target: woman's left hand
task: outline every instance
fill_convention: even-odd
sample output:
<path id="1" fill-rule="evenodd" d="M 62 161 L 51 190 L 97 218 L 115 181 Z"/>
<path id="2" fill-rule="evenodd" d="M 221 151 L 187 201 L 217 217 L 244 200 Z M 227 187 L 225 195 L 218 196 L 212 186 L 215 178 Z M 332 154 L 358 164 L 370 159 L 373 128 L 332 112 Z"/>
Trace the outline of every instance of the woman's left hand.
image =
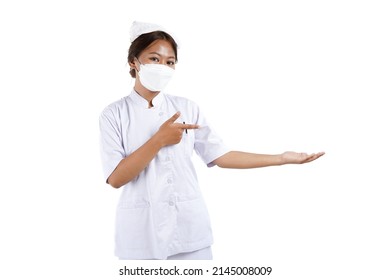
<path id="1" fill-rule="evenodd" d="M 299 153 L 288 151 L 289 152 L 285 152 L 281 155 L 282 157 L 283 164 L 300 164 L 307 163 L 313 161 L 317 159 L 325 154 L 324 152 L 308 154 L 306 153 Z"/>

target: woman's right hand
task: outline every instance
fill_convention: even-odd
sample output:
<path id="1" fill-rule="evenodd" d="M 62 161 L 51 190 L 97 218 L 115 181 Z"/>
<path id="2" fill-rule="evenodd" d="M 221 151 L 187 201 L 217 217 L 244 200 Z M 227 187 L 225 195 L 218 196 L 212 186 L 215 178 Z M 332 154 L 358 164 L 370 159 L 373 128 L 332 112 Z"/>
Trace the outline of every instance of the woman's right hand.
<path id="1" fill-rule="evenodd" d="M 198 129 L 200 125 L 193 124 L 189 124 L 175 123 L 175 121 L 179 118 L 180 114 L 180 112 L 178 112 L 174 114 L 174 115 L 161 125 L 158 131 L 155 135 L 163 147 L 165 146 L 177 144 L 181 141 L 184 130 L 193 129 Z"/>

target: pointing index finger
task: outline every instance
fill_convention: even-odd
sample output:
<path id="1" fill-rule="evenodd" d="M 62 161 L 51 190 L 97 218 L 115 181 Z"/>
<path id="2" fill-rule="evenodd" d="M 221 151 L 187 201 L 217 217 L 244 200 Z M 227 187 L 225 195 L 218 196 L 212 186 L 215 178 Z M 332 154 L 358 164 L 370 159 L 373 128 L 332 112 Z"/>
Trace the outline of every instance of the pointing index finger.
<path id="1" fill-rule="evenodd" d="M 179 118 L 181 113 L 179 111 L 177 112 L 171 117 L 165 122 L 167 123 L 173 123 Z"/>

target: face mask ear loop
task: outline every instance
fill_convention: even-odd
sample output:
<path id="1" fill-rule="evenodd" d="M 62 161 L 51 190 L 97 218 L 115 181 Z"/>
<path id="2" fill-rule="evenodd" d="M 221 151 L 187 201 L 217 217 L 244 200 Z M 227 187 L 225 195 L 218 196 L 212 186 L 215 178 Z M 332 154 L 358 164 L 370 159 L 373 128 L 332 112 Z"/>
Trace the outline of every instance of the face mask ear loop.
<path id="1" fill-rule="evenodd" d="M 141 64 L 141 63 L 136 56 L 135 58 L 134 56 L 134 60 L 137 60 L 139 64 L 140 66 Z M 139 71 L 135 66 L 134 70 L 135 68 L 135 71 L 139 73 Z"/>
<path id="2" fill-rule="evenodd" d="M 134 69 L 136 73 L 138 72 L 139 74 L 139 70 L 135 67 L 134 68 L 130 68 L 129 74 L 130 73 L 131 75 L 131 70 Z M 135 65 L 135 61 L 136 59 L 139 63 L 141 66 L 141 64 L 137 57 L 134 56 L 134 63 Z"/>

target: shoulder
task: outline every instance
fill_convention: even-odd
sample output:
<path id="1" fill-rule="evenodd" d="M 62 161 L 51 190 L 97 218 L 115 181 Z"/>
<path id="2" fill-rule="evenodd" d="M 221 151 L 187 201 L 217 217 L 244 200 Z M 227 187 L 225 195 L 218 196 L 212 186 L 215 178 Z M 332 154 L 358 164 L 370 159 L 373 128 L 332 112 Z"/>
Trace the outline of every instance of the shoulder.
<path id="1" fill-rule="evenodd" d="M 168 94 L 165 94 L 166 98 L 169 102 L 183 106 L 194 108 L 196 108 L 197 110 L 198 107 L 197 103 L 192 100 L 185 97 Z"/>
<path id="2" fill-rule="evenodd" d="M 130 96 L 125 96 L 118 100 L 113 102 L 105 107 L 102 111 L 100 116 L 103 117 L 107 117 L 111 116 L 120 115 L 123 110 L 128 107 L 129 97 Z"/>

